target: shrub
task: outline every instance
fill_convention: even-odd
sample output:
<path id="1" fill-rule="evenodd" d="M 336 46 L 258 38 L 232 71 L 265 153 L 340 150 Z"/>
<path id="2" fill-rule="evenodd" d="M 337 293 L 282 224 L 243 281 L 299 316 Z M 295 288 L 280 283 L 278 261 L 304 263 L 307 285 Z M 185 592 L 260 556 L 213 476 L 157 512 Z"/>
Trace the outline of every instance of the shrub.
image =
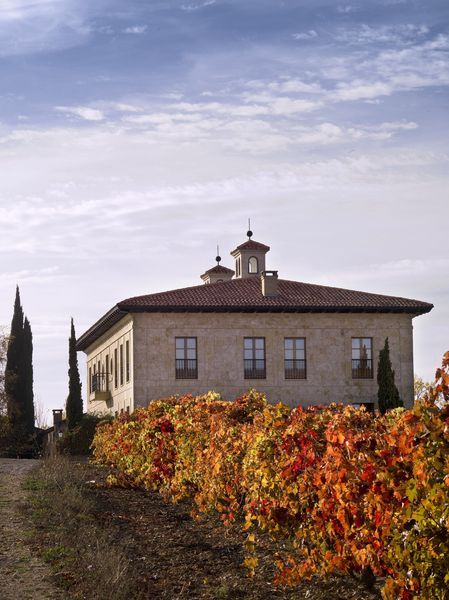
<path id="1" fill-rule="evenodd" d="M 63 437 L 57 441 L 57 450 L 63 453 L 73 455 L 86 455 L 90 454 L 90 450 L 94 437 L 96 428 L 99 423 L 106 418 L 93 415 L 84 414 L 81 421 L 75 428 L 64 433 Z M 111 419 L 106 419 L 108 421 Z"/>
<path id="2" fill-rule="evenodd" d="M 325 575 L 336 572 L 363 574 L 367 581 L 377 575 L 387 579 L 382 593 L 385 599 L 449 599 L 449 351 L 445 356 L 435 384 L 411 412 L 398 408 L 376 417 L 349 405 L 290 409 L 282 404 L 268 405 L 263 395 L 252 391 L 232 402 L 222 401 L 213 393 L 197 397 L 170 398 L 152 402 L 149 407 L 99 426 L 93 444 L 95 462 L 115 468 L 109 482 L 157 490 L 174 500 L 190 498 L 194 501 L 194 514 L 217 510 L 226 524 L 241 516 L 248 532 L 246 565 L 251 573 L 258 565 L 254 553 L 258 528 L 267 531 L 280 542 L 277 561 L 279 583 L 292 584 L 316 574 Z"/>

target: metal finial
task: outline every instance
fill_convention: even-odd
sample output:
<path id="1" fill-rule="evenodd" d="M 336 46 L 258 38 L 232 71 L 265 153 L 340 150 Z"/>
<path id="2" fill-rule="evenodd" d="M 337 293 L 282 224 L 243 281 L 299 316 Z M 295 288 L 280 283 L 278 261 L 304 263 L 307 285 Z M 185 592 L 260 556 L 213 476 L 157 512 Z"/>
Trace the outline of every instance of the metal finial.
<path id="1" fill-rule="evenodd" d="M 253 234 L 253 232 L 251 230 L 251 226 L 250 217 L 248 220 L 248 228 L 247 235 L 250 240 Z"/>
<path id="2" fill-rule="evenodd" d="M 217 254 L 216 258 L 217 264 L 219 264 L 221 260 L 221 256 L 219 254 L 219 247 L 217 244 Z"/>

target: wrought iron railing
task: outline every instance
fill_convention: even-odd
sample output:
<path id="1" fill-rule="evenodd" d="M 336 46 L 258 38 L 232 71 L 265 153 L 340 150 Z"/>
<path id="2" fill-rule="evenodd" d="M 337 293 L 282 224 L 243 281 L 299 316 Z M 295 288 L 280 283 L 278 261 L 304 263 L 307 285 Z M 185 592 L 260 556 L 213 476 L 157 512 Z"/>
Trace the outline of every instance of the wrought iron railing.
<path id="1" fill-rule="evenodd" d="M 306 359 L 284 359 L 285 377 L 287 379 L 306 379 Z"/>
<path id="2" fill-rule="evenodd" d="M 368 379 L 373 378 L 373 368 L 372 359 L 361 358 L 363 359 L 352 359 L 352 378 Z"/>
<path id="3" fill-rule="evenodd" d="M 244 359 L 244 379 L 265 379 L 266 375 L 265 360 L 259 359 Z"/>
<path id="4" fill-rule="evenodd" d="M 96 373 L 92 375 L 91 384 L 91 392 L 93 393 L 99 391 L 109 391 L 109 374 L 100 372 L 101 373 Z"/>
<path id="5" fill-rule="evenodd" d="M 176 379 L 198 379 L 197 359 L 176 359 Z"/>

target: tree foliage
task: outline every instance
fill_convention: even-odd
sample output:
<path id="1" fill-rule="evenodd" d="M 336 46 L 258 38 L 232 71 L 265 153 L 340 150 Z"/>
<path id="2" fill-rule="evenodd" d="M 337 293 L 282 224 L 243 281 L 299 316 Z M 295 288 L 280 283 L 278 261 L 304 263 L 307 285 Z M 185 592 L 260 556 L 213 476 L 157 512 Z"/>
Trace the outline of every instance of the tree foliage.
<path id="1" fill-rule="evenodd" d="M 24 315 L 21 304 L 19 288 L 17 286 L 10 335 L 8 339 L 5 374 L 5 392 L 8 417 L 12 433 L 18 443 L 34 434 L 34 409 L 33 386 L 33 370 L 32 357 L 33 353 L 32 334 L 29 321 Z"/>
<path id="2" fill-rule="evenodd" d="M 68 427 L 69 431 L 74 429 L 81 423 L 83 415 L 83 405 L 81 393 L 81 384 L 78 365 L 76 346 L 76 339 L 74 323 L 72 317 L 71 322 L 71 332 L 69 340 L 69 368 L 68 372 L 69 380 L 69 392 L 66 403 L 66 414 Z"/>
<path id="3" fill-rule="evenodd" d="M 386 337 L 384 347 L 381 351 L 380 349 L 377 375 L 378 389 L 378 403 L 379 411 L 383 414 L 388 410 L 403 406 L 403 403 L 400 397 L 398 389 L 395 383 L 395 372 L 392 368 L 389 349 L 389 341 Z"/>
<path id="4" fill-rule="evenodd" d="M 199 397 L 186 396 L 155 401 L 145 408 L 98 427 L 93 444 L 95 461 L 114 468 L 109 483 L 157 490 L 175 501 L 185 498 L 193 499 L 196 514 L 216 510 L 225 524 L 242 517 L 247 535 L 245 564 L 251 574 L 257 567 L 256 549 L 260 529 L 267 531 L 279 544 L 274 560 L 278 568 L 277 581 L 282 584 L 293 584 L 317 574 L 346 573 L 372 574 L 386 578 L 382 593 L 385 600 L 449 600 L 449 356 L 448 352 L 428 394 L 409 411 L 400 408 L 381 415 L 370 415 L 363 409 L 337 405 L 291 409 L 281 404 L 270 406 L 262 395 L 252 391 L 232 402 L 221 401 L 213 392 Z"/>

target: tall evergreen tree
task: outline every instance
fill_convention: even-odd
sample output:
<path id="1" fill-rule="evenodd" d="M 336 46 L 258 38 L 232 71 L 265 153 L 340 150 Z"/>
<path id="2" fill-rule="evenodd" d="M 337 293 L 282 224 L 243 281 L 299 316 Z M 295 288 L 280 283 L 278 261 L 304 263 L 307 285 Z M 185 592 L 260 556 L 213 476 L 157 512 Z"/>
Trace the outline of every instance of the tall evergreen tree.
<path id="1" fill-rule="evenodd" d="M 77 426 L 81 422 L 83 413 L 83 406 L 81 392 L 81 384 L 78 365 L 76 346 L 76 338 L 73 317 L 71 320 L 71 332 L 69 340 L 69 369 L 68 373 L 69 379 L 69 392 L 66 404 L 66 413 L 68 428 L 70 430 Z"/>
<path id="2" fill-rule="evenodd" d="M 22 375 L 23 372 L 24 318 L 23 310 L 21 305 L 19 288 L 17 286 L 10 334 L 8 342 L 5 375 L 5 390 L 7 401 L 7 412 L 10 424 L 13 431 L 19 428 L 24 424 L 25 416 L 25 400 L 24 383 Z"/>
<path id="3" fill-rule="evenodd" d="M 395 372 L 392 368 L 389 349 L 389 341 L 386 337 L 384 347 L 379 354 L 379 358 L 377 375 L 378 389 L 378 404 L 380 413 L 384 414 L 387 410 L 398 407 L 403 406 L 403 403 L 400 397 L 398 389 L 395 383 Z"/>
<path id="4" fill-rule="evenodd" d="M 33 344 L 31 327 L 28 318 L 25 316 L 23 331 L 23 375 L 24 397 L 24 408 L 25 412 L 24 419 L 25 429 L 28 434 L 33 434 L 35 425 L 34 397 L 33 388 Z"/>

